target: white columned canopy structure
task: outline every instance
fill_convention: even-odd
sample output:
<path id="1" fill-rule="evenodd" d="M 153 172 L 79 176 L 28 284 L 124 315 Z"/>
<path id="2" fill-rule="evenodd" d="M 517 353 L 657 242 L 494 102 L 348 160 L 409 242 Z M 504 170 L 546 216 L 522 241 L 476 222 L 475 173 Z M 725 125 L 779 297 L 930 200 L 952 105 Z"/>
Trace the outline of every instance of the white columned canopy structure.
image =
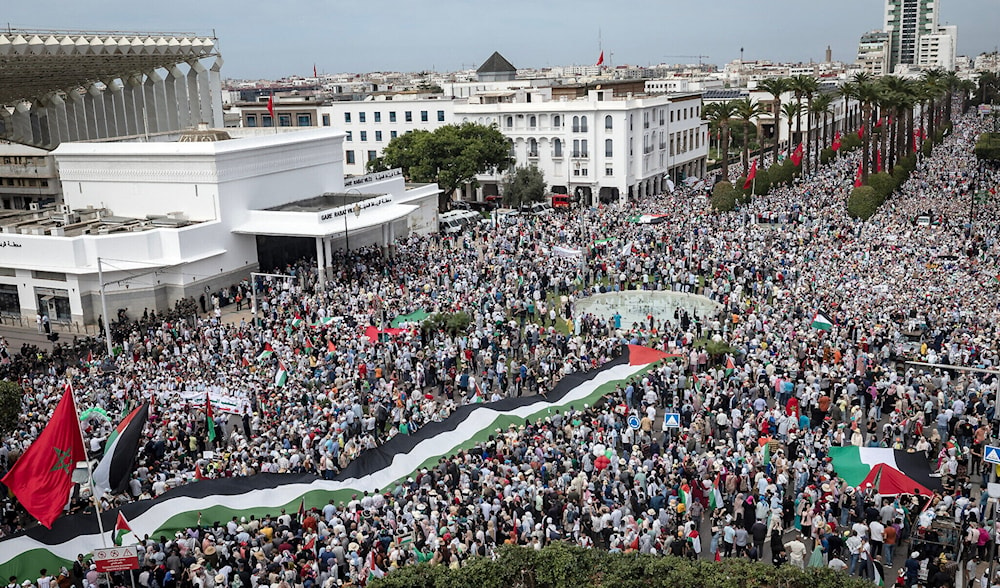
<path id="1" fill-rule="evenodd" d="M 221 67 L 223 62 L 214 37 L 187 33 L 44 31 L 10 29 L 0 33 L 0 139 L 54 150 L 61 142 L 110 138 L 179 131 L 205 123 L 214 128 L 223 128 L 223 114 L 221 110 Z"/>

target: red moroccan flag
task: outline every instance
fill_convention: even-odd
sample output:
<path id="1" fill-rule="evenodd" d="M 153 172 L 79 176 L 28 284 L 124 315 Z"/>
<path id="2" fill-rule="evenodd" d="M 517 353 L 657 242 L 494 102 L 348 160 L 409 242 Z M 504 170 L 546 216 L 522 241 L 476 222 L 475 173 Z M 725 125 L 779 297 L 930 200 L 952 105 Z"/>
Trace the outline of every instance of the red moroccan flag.
<path id="1" fill-rule="evenodd" d="M 267 109 L 273 120 L 274 116 L 274 110 L 273 91 L 269 96 L 267 104 Z"/>
<path id="2" fill-rule="evenodd" d="M 602 50 L 595 66 L 599 66 L 603 65 L 604 61 L 604 54 L 603 50 Z"/>
<path id="3" fill-rule="evenodd" d="M 800 142 L 790 157 L 792 161 L 795 166 L 800 166 L 803 156 L 803 146 Z"/>
<path id="4" fill-rule="evenodd" d="M 841 136 L 839 131 L 837 131 L 834 138 L 833 142 L 831 145 L 831 149 L 838 152 L 841 147 Z"/>
<path id="5" fill-rule="evenodd" d="M 865 126 L 863 123 L 858 130 L 857 135 L 859 139 L 863 139 L 865 130 Z"/>
<path id="6" fill-rule="evenodd" d="M 912 142 L 913 148 L 911 149 L 915 152 L 919 149 L 918 142 L 919 133 L 915 130 L 912 137 Z"/>
<path id="7" fill-rule="evenodd" d="M 856 174 L 854 183 L 854 187 L 858 187 L 862 186 L 863 171 L 862 166 L 864 165 L 860 162 Z"/>
<path id="8" fill-rule="evenodd" d="M 883 125 L 883 121 L 882 117 L 880 117 L 877 122 L 875 126 L 876 129 L 881 127 Z"/>
<path id="9" fill-rule="evenodd" d="M 757 171 L 757 160 L 753 160 L 750 170 L 746 179 L 743 186 L 744 190 L 750 189 L 752 185 L 756 175 Z"/>
<path id="10" fill-rule="evenodd" d="M 882 171 L 882 155 L 880 151 L 881 150 L 876 150 L 876 173 L 881 173 Z"/>
<path id="11" fill-rule="evenodd" d="M 67 384 L 63 396 L 42 432 L 35 441 L 15 463 L 2 481 L 17 498 L 26 511 L 47 528 L 59 517 L 68 501 L 73 484 L 72 476 L 76 463 L 87 459 L 79 427 L 79 422 L 71 390 Z"/>

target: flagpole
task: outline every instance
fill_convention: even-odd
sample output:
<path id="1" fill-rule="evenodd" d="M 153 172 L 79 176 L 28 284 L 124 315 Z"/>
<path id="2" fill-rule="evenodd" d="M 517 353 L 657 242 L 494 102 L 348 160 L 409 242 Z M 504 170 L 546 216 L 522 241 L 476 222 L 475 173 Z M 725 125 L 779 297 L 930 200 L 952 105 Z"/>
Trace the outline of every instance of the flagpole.
<path id="1" fill-rule="evenodd" d="M 101 513 L 100 504 L 96 492 L 93 476 L 93 469 L 90 458 L 88 453 L 85 461 L 87 465 L 89 483 L 98 523 L 103 545 L 106 549 L 108 547 L 107 540 L 101 517 Z M 80 426 L 79 415 L 77 409 L 77 404 L 72 384 L 71 377 L 67 387 L 71 395 L 74 407 L 74 413 L 78 432 L 86 454 L 87 452 L 87 444 Z"/>

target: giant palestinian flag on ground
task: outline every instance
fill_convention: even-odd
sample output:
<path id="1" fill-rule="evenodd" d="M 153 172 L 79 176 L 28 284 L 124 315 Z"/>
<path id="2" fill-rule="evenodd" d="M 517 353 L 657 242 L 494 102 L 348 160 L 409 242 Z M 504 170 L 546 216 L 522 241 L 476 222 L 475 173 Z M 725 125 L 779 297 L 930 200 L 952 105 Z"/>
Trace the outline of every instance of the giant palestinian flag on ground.
<path id="1" fill-rule="evenodd" d="M 436 465 L 439 459 L 485 441 L 497 429 L 543 418 L 551 413 L 594 403 L 613 391 L 618 383 L 646 371 L 654 361 L 671 356 L 652 349 L 630 345 L 624 355 L 591 372 L 572 374 L 563 378 L 545 399 L 537 396 L 507 399 L 492 403 L 462 406 L 441 423 L 430 423 L 411 435 L 398 435 L 378 448 L 364 452 L 333 480 L 327 481 L 308 474 L 261 474 L 251 477 L 204 480 L 174 488 L 155 499 L 130 503 L 121 508 L 136 536 L 169 534 L 197 524 L 200 512 L 204 521 L 226 521 L 233 516 L 277 514 L 282 507 L 291 512 L 304 500 L 306 507 L 322 507 L 330 500 L 347 501 L 352 494 L 389 488 L 421 468 Z M 43 568 L 53 569 L 71 565 L 77 554 L 87 553 L 104 544 L 94 515 L 65 516 L 57 519 L 50 530 L 37 526 L 0 542 L 0 577 L 27 577 Z M 102 513 L 104 529 L 114 529 L 119 510 Z"/>
<path id="2" fill-rule="evenodd" d="M 932 477 L 931 465 L 922 452 L 910 452 L 888 448 L 850 447 L 831 447 L 829 452 L 836 474 L 850 485 L 856 487 L 860 487 L 873 468 L 879 464 L 889 465 L 928 490 L 940 490 L 942 486 L 940 477 Z"/>

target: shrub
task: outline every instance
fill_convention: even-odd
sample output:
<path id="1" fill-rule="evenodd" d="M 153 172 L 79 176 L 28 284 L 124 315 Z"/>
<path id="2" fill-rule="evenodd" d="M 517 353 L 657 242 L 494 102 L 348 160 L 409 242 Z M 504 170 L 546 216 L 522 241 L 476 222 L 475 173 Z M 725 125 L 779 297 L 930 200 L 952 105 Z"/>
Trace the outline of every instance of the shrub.
<path id="1" fill-rule="evenodd" d="M 783 165 L 783 163 L 775 163 L 769 168 L 768 173 L 772 186 L 788 185 L 792 181 L 791 170 Z"/>
<path id="2" fill-rule="evenodd" d="M 983 160 L 1000 161 L 1000 133 L 983 133 L 978 139 L 974 149 L 977 158 Z"/>
<path id="3" fill-rule="evenodd" d="M 710 202 L 712 207 L 719 211 L 731 211 L 735 209 L 742 193 L 728 181 L 723 181 L 717 183 L 713 189 L 713 193 Z"/>
<path id="4" fill-rule="evenodd" d="M 823 148 L 820 153 L 819 158 L 820 164 L 825 165 L 827 164 L 835 158 L 836 153 L 833 149 L 829 148 Z"/>
<path id="5" fill-rule="evenodd" d="M 922 152 L 925 157 L 930 156 L 933 146 L 932 141 L 924 141 L 921 147 Z"/>
<path id="6" fill-rule="evenodd" d="M 853 217 L 867 220 L 874 215 L 880 205 L 884 202 L 884 198 L 879 197 L 874 189 L 870 186 L 861 186 L 853 189 L 848 199 L 847 208 L 848 214 Z"/>
<path id="7" fill-rule="evenodd" d="M 712 195 L 715 196 L 733 189 L 733 184 L 727 181 L 721 181 L 714 184 Z"/>
<path id="8" fill-rule="evenodd" d="M 900 158 L 897 164 L 902 166 L 908 173 L 908 174 L 916 169 L 916 154 L 910 154 Z"/>
<path id="9" fill-rule="evenodd" d="M 897 164 L 892 170 L 891 175 L 896 186 L 901 186 L 905 182 L 909 175 L 909 171 L 901 164 Z"/>
<path id="10" fill-rule="evenodd" d="M 897 186 L 895 179 L 889 174 L 885 172 L 878 173 L 869 175 L 868 180 L 868 185 L 873 188 L 877 196 L 883 201 L 893 192 Z"/>
<path id="11" fill-rule="evenodd" d="M 751 189 L 755 195 L 764 195 L 768 193 L 772 185 L 770 177 L 769 171 L 765 169 L 758 169 L 756 177 L 755 185 L 752 186 Z"/>
<path id="12" fill-rule="evenodd" d="M 851 132 L 842 135 L 841 142 L 841 152 L 846 153 L 850 152 L 862 146 L 862 140 L 858 138 L 856 133 Z"/>

